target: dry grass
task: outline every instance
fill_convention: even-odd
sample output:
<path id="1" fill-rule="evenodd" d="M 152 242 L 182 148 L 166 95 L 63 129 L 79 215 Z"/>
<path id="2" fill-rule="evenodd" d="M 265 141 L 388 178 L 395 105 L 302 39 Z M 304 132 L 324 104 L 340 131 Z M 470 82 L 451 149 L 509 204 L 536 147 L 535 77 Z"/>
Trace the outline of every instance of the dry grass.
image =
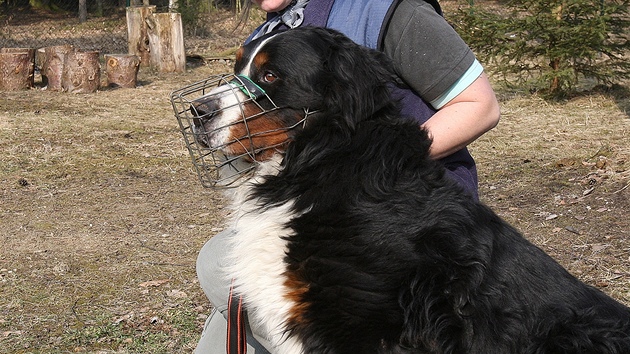
<path id="1" fill-rule="evenodd" d="M 224 215 L 222 198 L 214 191 L 202 188 L 196 180 L 168 101 L 170 91 L 214 73 L 230 71 L 228 63 L 214 62 L 179 75 L 156 75 L 145 69 L 140 72 L 140 86 L 136 89 L 104 90 L 94 94 L 76 95 L 38 90 L 1 94 L 0 107 L 0 353 L 128 352 L 149 353 L 183 353 L 193 349 L 210 306 L 198 285 L 194 269 L 196 256 L 203 242 L 221 229 Z M 536 97 L 502 93 L 503 120 L 498 127 L 470 146 L 479 163 L 482 199 L 580 278 L 630 305 L 630 222 L 628 217 L 630 188 L 630 98 L 622 92 L 611 95 L 596 93 L 561 103 L 548 103 Z M 230 41 L 217 42 L 219 50 L 230 47 Z"/>
<path id="2" fill-rule="evenodd" d="M 592 94 L 561 103 L 550 103 L 534 97 L 513 97 L 502 101 L 502 121 L 499 126 L 470 147 L 479 162 L 482 199 L 509 221 L 523 231 L 526 236 L 557 259 L 574 274 L 630 305 L 630 244 L 628 240 L 630 222 L 628 217 L 630 188 L 630 119 L 625 109 L 630 101 L 629 97 L 618 97 Z"/>
<path id="3" fill-rule="evenodd" d="M 194 267 L 196 253 L 206 239 L 218 231 L 222 221 L 221 199 L 211 191 L 202 189 L 193 174 L 168 101 L 170 90 L 217 71 L 229 71 L 229 66 L 217 63 L 213 68 L 203 67 L 183 75 L 155 76 L 145 72 L 141 74 L 142 86 L 128 90 L 106 90 L 87 95 L 75 95 L 37 90 L 4 94 L 0 101 L 0 179 L 1 183 L 0 226 L 0 352 L 40 352 L 91 351 L 103 349 L 137 352 L 181 352 L 192 348 L 209 307 L 196 282 Z"/>

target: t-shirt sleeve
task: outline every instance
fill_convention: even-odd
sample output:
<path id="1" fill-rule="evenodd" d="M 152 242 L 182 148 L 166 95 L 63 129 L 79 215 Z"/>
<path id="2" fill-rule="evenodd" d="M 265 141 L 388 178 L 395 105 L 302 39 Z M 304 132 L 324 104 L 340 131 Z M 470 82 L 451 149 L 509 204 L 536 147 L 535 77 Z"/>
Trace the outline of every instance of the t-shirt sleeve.
<path id="1" fill-rule="evenodd" d="M 472 51 L 445 19 L 437 13 L 431 5 L 422 0 L 403 0 L 396 8 L 392 14 L 385 35 L 383 43 L 383 51 L 393 60 L 396 71 L 403 81 L 421 96 L 424 100 L 440 107 L 447 102 L 444 97 L 453 97 L 467 87 L 461 79 L 472 72 L 480 74 L 481 66 L 476 60 Z"/>

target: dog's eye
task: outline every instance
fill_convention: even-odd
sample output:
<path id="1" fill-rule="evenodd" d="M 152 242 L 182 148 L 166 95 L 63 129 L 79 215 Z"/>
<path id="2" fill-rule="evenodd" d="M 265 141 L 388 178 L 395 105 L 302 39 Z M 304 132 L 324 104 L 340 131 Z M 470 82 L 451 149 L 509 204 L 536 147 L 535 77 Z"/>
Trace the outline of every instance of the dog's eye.
<path id="1" fill-rule="evenodd" d="M 263 76 L 263 80 L 268 83 L 273 83 L 277 78 L 277 77 L 274 73 L 270 72 L 265 72 L 265 73 Z"/>

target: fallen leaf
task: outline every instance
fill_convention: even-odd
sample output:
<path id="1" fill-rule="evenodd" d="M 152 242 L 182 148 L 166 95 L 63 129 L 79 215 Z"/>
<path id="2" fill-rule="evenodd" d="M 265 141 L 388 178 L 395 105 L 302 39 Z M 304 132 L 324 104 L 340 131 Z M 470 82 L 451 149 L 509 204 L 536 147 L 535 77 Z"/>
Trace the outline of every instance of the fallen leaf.
<path id="1" fill-rule="evenodd" d="M 166 295 L 170 297 L 182 299 L 180 298 L 186 298 L 187 296 L 188 295 L 184 292 L 179 290 L 171 290 L 166 292 Z"/>
<path id="2" fill-rule="evenodd" d="M 566 230 L 573 233 L 578 234 L 579 234 L 579 231 L 575 228 L 571 226 L 566 226 L 565 229 Z"/>
<path id="3" fill-rule="evenodd" d="M 596 253 L 601 251 L 609 247 L 611 245 L 607 244 L 594 244 L 596 245 L 592 245 L 592 251 Z"/>
<path id="4" fill-rule="evenodd" d="M 22 334 L 22 331 L 5 331 L 3 332 L 2 333 L 2 337 L 9 337 L 11 335 L 18 335 L 18 336 Z"/>
<path id="5" fill-rule="evenodd" d="M 139 284 L 139 286 L 144 287 L 157 287 L 170 281 L 168 280 L 170 279 L 162 279 L 158 280 L 154 280 L 145 282 Z"/>
<path id="6" fill-rule="evenodd" d="M 595 166 L 599 169 L 604 169 L 606 167 L 607 163 L 607 159 L 604 157 L 600 157 L 596 163 L 595 162 Z"/>
<path id="7" fill-rule="evenodd" d="M 126 314 L 114 320 L 113 324 L 117 324 L 116 325 L 122 322 L 130 319 L 134 316 L 133 312 Z"/>

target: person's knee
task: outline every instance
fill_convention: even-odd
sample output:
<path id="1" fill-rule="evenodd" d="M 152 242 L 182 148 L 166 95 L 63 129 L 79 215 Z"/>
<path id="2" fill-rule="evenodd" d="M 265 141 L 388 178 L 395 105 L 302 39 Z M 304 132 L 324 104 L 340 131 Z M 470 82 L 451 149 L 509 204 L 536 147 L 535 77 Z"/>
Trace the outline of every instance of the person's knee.
<path id="1" fill-rule="evenodd" d="M 227 261 L 225 257 L 228 244 L 227 240 L 230 232 L 229 230 L 220 233 L 211 238 L 202 248 L 199 253 L 196 264 L 197 276 L 201 287 L 212 304 L 220 311 L 224 311 L 227 307 L 227 303 L 230 284 L 229 277 L 226 272 Z"/>

